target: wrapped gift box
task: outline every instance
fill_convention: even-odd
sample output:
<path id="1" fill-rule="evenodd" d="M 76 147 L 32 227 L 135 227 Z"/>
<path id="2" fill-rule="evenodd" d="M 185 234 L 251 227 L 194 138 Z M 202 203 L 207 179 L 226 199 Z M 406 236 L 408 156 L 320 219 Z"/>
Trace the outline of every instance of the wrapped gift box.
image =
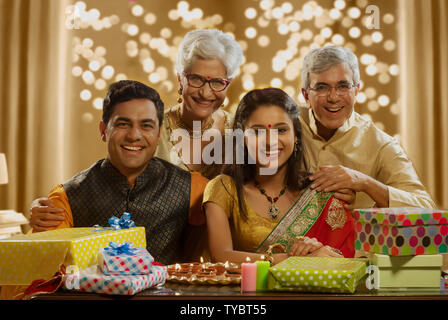
<path id="1" fill-rule="evenodd" d="M 26 235 L 19 235 L 6 239 L 0 240 L 0 285 L 26 285 L 37 279 L 49 279 L 58 271 L 61 264 L 68 266 L 73 265 L 81 269 L 97 264 L 97 256 L 99 249 L 106 247 L 111 240 L 119 243 L 126 242 L 132 242 L 135 246 L 146 247 L 146 240 L 144 226 L 119 230 L 107 230 L 100 228 L 71 228 L 59 229 Z"/>
<path id="2" fill-rule="evenodd" d="M 357 286 L 366 273 L 366 269 L 367 259 L 339 258 L 307 257 L 290 257 L 275 266 L 269 268 L 268 281 L 268 289 L 278 291 L 326 292 L 340 292 L 351 293 L 355 292 Z"/>
<path id="3" fill-rule="evenodd" d="M 63 282 L 63 288 L 71 290 L 75 289 L 84 292 L 90 292 L 115 295 L 133 295 L 141 291 L 151 287 L 164 284 L 167 276 L 167 268 L 163 266 L 153 266 L 151 274 L 141 275 L 104 275 L 98 266 L 92 266 L 82 270 L 78 273 L 66 275 Z"/>
<path id="4" fill-rule="evenodd" d="M 448 211 L 420 208 L 412 208 L 402 207 L 400 208 L 380 208 L 358 209 L 354 210 L 355 228 L 357 236 L 355 242 L 355 249 L 362 251 L 397 256 L 418 255 L 429 254 L 448 253 Z"/>
<path id="5" fill-rule="evenodd" d="M 22 234 L 22 230 L 20 226 L 28 223 L 28 221 L 23 215 L 12 210 L 0 210 L 0 239 L 5 239 L 17 234 Z"/>
<path id="6" fill-rule="evenodd" d="M 398 256 L 391 256 L 379 254 L 369 254 L 369 260 L 371 264 L 377 267 L 378 277 L 374 277 L 378 283 L 377 289 L 394 289 L 417 288 L 440 288 L 441 271 L 442 261 L 442 255 L 439 254 L 435 255 Z"/>
<path id="7" fill-rule="evenodd" d="M 132 254 L 124 254 L 114 255 L 111 251 L 109 247 L 107 247 L 100 250 L 98 254 L 98 264 L 105 275 L 139 275 L 148 274 L 151 272 L 153 257 L 149 253 L 146 248 L 140 247 L 134 247 L 130 249 L 134 251 Z"/>

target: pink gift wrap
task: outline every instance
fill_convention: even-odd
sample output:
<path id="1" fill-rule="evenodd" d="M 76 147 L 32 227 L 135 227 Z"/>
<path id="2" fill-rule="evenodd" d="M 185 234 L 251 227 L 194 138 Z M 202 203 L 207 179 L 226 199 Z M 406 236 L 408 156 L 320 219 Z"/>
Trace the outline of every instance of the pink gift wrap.
<path id="1" fill-rule="evenodd" d="M 167 268 L 163 266 L 152 266 L 152 274 L 140 275 L 104 275 L 98 267 L 99 266 L 92 266 L 82 270 L 77 274 L 71 274 L 66 276 L 63 283 L 63 287 L 70 290 L 74 289 L 83 292 L 90 292 L 113 295 L 132 295 L 151 287 L 164 284 L 167 276 Z M 72 278 L 76 276 L 76 280 Z"/>
<path id="2" fill-rule="evenodd" d="M 447 253 L 448 243 L 448 211 L 444 210 L 422 208 L 404 207 L 399 207 L 395 208 L 380 208 L 358 209 L 354 210 L 355 228 L 356 232 L 355 249 L 363 251 L 395 256 L 417 255 Z"/>
<path id="3" fill-rule="evenodd" d="M 147 250 L 146 248 L 139 247 L 135 247 L 136 255 L 122 254 L 116 256 L 112 255 L 106 250 L 104 248 L 99 251 L 98 258 L 98 264 L 104 274 L 109 275 L 140 275 L 147 274 L 151 273 L 153 258 Z"/>

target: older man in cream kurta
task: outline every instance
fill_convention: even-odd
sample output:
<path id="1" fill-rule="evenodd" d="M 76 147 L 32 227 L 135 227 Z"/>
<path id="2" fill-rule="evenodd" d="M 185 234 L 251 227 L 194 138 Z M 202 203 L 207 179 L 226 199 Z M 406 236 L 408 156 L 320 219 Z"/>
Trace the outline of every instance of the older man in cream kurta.
<path id="1" fill-rule="evenodd" d="M 315 120 L 311 109 L 302 108 L 300 118 L 305 148 L 305 166 L 309 172 L 318 172 L 320 167 L 340 165 L 365 174 L 387 185 L 389 197 L 389 207 L 411 206 L 420 207 L 435 207 L 434 203 L 417 176 L 412 164 L 397 141 L 376 127 L 371 120 L 353 112 L 347 121 L 338 130 L 331 139 L 327 141 L 318 134 Z M 376 206 L 375 202 L 366 192 L 357 192 L 354 208 L 364 208 Z"/>
<path id="2" fill-rule="evenodd" d="M 376 127 L 370 119 L 363 117 L 353 110 L 360 87 L 360 76 L 357 58 L 348 48 L 333 46 L 327 46 L 311 50 L 304 58 L 301 76 L 302 80 L 302 92 L 310 109 L 301 111 L 300 120 L 303 127 L 305 168 L 314 173 L 309 177 L 313 182 L 310 188 L 327 192 L 345 188 L 354 190 L 357 194 L 354 208 L 411 206 L 420 207 L 435 207 L 434 203 L 417 176 L 412 164 L 397 141 Z"/>

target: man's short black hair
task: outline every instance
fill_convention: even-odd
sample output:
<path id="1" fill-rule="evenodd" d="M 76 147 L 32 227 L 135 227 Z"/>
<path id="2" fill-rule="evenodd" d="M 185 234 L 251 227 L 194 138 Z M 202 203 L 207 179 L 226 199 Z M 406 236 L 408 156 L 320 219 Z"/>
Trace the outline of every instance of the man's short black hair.
<path id="1" fill-rule="evenodd" d="M 112 83 L 109 87 L 106 96 L 103 101 L 103 108 L 102 121 L 107 125 L 114 110 L 115 105 L 117 104 L 135 99 L 147 99 L 153 102 L 156 108 L 160 129 L 163 123 L 164 111 L 164 104 L 156 90 L 144 84 L 134 80 L 122 80 Z"/>

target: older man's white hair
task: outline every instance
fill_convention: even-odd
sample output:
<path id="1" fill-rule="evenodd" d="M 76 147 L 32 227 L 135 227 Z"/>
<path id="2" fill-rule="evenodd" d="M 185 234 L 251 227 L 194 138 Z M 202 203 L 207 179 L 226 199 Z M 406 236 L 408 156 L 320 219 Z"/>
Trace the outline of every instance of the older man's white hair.
<path id="1" fill-rule="evenodd" d="M 243 53 L 240 45 L 232 36 L 216 29 L 201 29 L 188 32 L 184 37 L 180 44 L 177 58 L 176 71 L 179 75 L 188 70 L 197 59 L 218 59 L 222 62 L 226 69 L 228 79 L 232 79 L 237 75 L 239 68 L 243 61 Z"/>
<path id="2" fill-rule="evenodd" d="M 360 75 L 359 71 L 358 60 L 351 50 L 345 47 L 335 46 L 325 46 L 325 47 L 313 49 L 304 57 L 301 74 L 302 88 L 308 89 L 310 84 L 309 79 L 310 73 L 320 73 L 325 71 L 335 65 L 343 63 L 347 63 L 353 74 L 354 85 L 358 84 L 360 80 Z"/>

